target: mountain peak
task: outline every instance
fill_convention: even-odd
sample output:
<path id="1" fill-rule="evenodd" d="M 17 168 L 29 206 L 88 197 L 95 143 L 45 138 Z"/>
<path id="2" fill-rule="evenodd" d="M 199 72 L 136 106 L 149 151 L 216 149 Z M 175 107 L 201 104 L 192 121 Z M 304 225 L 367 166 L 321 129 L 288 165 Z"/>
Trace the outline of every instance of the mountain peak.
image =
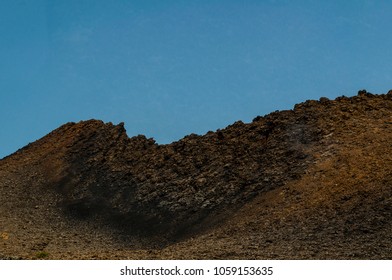
<path id="1" fill-rule="evenodd" d="M 277 111 L 265 116 L 258 116 L 250 123 L 237 122 L 225 128 L 202 135 L 192 134 L 168 145 L 160 145 L 142 135 L 129 138 L 122 123 L 115 125 L 97 120 L 91 120 L 65 124 L 42 138 L 0 161 L 0 207 L 3 223 L 3 232 L 12 237 L 2 244 L 5 257 L 34 258 L 34 252 L 45 249 L 51 252 L 53 258 L 89 258 L 93 255 L 112 258 L 115 250 L 121 255 L 151 258 L 188 258 L 190 253 L 199 258 L 335 258 L 343 255 L 349 258 L 382 258 L 391 256 L 389 240 L 391 223 L 390 215 L 391 175 L 391 158 L 390 154 L 392 94 L 375 95 L 361 89 L 355 97 L 338 97 L 334 101 L 324 97 L 295 105 L 293 110 Z M 363 250 L 363 244 L 385 244 L 371 250 Z M 67 242 L 75 242 L 68 253 L 64 252 Z M 330 248 L 330 255 L 319 249 L 323 247 Z M 225 240 L 233 249 L 226 247 L 221 240 Z M 283 250 L 289 246 L 294 250 Z"/>

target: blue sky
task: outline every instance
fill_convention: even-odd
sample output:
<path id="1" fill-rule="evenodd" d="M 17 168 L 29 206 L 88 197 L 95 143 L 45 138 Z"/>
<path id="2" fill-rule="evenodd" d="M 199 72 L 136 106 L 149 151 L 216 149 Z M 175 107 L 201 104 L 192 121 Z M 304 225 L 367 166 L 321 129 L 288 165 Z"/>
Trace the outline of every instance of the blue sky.
<path id="1" fill-rule="evenodd" d="M 392 1 L 265 1 L 261 0 L 155 1 L 135 1 L 9 0 L 0 0 L 0 158 L 43 136 L 66 122 L 95 119 L 116 123 L 124 121 L 129 136 L 144 134 L 160 143 L 171 143 L 191 133 L 204 134 L 208 131 L 224 127 L 238 120 L 249 122 L 257 115 L 264 115 L 276 110 L 291 109 L 295 103 L 324 96 L 332 98 L 342 95 L 350 96 L 364 88 L 373 93 L 383 93 L 392 88 L 392 67 L 391 58 L 392 42 L 390 12 L 392 8 Z"/>

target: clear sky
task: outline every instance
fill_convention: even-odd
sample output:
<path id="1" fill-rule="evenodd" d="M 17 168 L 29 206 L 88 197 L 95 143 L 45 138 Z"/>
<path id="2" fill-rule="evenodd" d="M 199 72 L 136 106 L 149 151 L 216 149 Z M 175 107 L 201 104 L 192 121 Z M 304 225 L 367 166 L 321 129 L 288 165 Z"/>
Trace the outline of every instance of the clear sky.
<path id="1" fill-rule="evenodd" d="M 93 118 L 115 123 L 124 122 L 129 136 L 144 134 L 160 143 L 171 143 L 191 133 L 204 134 L 208 131 L 223 128 L 238 120 L 249 122 L 258 115 L 264 115 L 276 110 L 291 109 L 295 103 L 323 96 L 333 98 L 341 95 L 352 96 L 360 89 L 382 94 L 392 88 L 392 22 L 391 17 L 392 1 L 336 1 L 200 0 L 114 1 L 52 0 L 0 0 L 0 158 L 43 136 L 66 122 L 85 120 Z"/>

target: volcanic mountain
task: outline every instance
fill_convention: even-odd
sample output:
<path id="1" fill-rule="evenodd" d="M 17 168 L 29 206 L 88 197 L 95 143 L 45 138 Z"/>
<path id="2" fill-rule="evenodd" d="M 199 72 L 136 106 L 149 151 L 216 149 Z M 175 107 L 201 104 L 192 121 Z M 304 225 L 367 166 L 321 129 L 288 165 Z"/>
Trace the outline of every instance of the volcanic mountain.
<path id="1" fill-rule="evenodd" d="M 295 105 L 293 110 L 277 111 L 265 116 L 258 116 L 250 123 L 237 122 L 227 127 L 201 136 L 192 134 L 168 145 L 160 145 L 142 135 L 128 138 L 123 123 L 116 125 L 96 120 L 67 123 L 35 142 L 0 160 L 0 259 L 192 259 L 392 259 L 392 93 L 375 95 L 361 90 L 356 96 L 314 100 Z"/>

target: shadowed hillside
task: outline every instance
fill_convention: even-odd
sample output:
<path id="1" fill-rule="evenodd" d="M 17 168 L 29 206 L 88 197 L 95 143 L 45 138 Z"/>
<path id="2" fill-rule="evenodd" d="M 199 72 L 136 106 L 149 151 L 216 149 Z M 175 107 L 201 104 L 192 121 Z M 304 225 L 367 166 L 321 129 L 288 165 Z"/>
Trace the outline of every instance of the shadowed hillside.
<path id="1" fill-rule="evenodd" d="M 296 105 L 293 110 L 275 112 L 246 124 L 239 121 L 225 128 L 202 136 L 191 134 L 169 145 L 157 145 L 154 140 L 140 135 L 129 139 L 122 123 L 118 125 L 95 120 L 66 124 L 0 161 L 0 258 L 38 258 L 43 256 L 56 259 L 155 258 L 235 258 L 249 259 L 253 258 L 304 259 L 320 258 L 367 259 L 388 259 L 392 258 L 392 107 L 392 94 L 374 95 L 362 90 L 357 96 L 306 102 Z"/>

